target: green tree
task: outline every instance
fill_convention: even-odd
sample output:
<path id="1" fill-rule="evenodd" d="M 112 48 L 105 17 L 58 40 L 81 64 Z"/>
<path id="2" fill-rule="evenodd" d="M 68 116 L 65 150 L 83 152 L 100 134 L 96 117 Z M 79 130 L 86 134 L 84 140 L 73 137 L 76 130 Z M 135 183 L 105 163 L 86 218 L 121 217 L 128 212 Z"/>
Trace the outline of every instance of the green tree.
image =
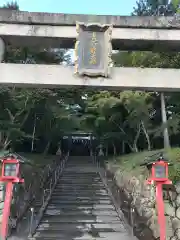
<path id="1" fill-rule="evenodd" d="M 4 6 L 0 8 L 2 8 L 12 10 L 19 10 L 19 6 L 17 2 L 16 1 L 12 1 L 10 2 L 9 2 L 3 5 Z"/>
<path id="2" fill-rule="evenodd" d="M 74 89 L 67 90 L 47 89 L 20 89 L 15 87 L 11 88 L 10 87 L 1 89 L 0 94 L 1 103 L 0 104 L 1 113 L 0 120 L 0 147 L 5 149 L 20 142 L 27 141 L 31 141 L 32 149 L 33 151 L 35 143 L 41 141 L 42 139 L 45 144 L 44 151 L 47 152 L 52 141 L 53 140 L 61 136 L 63 131 L 74 128 L 78 120 L 71 121 L 74 117 L 74 116 L 68 106 L 80 101 L 80 91 L 78 92 Z M 4 62 L 9 63 L 38 64 L 62 64 L 62 62 L 70 63 L 70 57 L 66 49 L 47 49 L 23 47 L 17 48 L 8 44 L 6 47 L 6 52 Z M 10 2 L 2 7 L 10 11 L 13 10 L 19 10 L 19 5 L 15 2 Z"/>

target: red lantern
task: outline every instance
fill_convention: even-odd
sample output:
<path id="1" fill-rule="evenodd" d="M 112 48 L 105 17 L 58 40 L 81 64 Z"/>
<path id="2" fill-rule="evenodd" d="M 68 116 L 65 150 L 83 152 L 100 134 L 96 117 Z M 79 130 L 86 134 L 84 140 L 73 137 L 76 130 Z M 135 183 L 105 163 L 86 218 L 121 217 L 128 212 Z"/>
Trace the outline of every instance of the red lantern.
<path id="1" fill-rule="evenodd" d="M 18 182 L 20 181 L 19 176 L 19 161 L 16 159 L 6 158 L 8 159 L 3 159 L 2 162 L 2 171 L 0 179 L 0 181 L 6 182 L 9 181 Z"/>
<path id="2" fill-rule="evenodd" d="M 4 204 L 2 221 L 1 228 L 1 233 L 0 231 L 1 239 L 4 240 L 7 238 L 8 229 L 8 226 L 10 211 L 11 204 L 13 191 L 13 187 L 14 183 L 20 183 L 24 182 L 24 180 L 19 178 L 20 177 L 19 175 L 20 165 L 19 160 L 11 157 L 7 157 L 2 160 L 2 171 L 0 179 L 1 182 L 6 182 L 6 191 Z"/>
<path id="3" fill-rule="evenodd" d="M 168 178 L 168 166 L 170 164 L 161 157 L 156 162 L 148 163 L 146 164 L 149 170 L 150 168 L 151 170 L 151 177 L 147 180 L 147 184 L 155 184 L 156 188 L 156 200 L 158 215 L 158 221 L 160 228 L 160 240 L 165 240 L 166 238 L 166 229 L 165 218 L 164 209 L 163 192 L 162 188 L 164 184 L 172 184 L 172 183 Z"/>
<path id="4" fill-rule="evenodd" d="M 148 181 L 148 184 L 153 184 L 155 182 L 160 182 L 162 184 L 172 184 L 172 183 L 168 178 L 168 167 L 169 163 L 165 161 L 161 160 L 160 161 L 154 162 L 152 163 L 151 170 L 151 174 L 152 174 L 150 178 L 146 181 Z"/>

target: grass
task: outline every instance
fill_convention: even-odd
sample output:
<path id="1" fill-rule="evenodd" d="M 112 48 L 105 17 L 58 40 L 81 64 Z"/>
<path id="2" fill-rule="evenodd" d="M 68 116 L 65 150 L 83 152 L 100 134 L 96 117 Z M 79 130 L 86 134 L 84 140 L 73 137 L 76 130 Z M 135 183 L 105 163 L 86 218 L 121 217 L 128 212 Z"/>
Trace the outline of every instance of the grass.
<path id="1" fill-rule="evenodd" d="M 48 164 L 52 163 L 53 160 L 57 159 L 57 156 L 55 155 L 48 155 L 44 156 L 43 154 L 38 154 L 26 153 L 22 153 L 22 152 L 18 154 L 23 157 L 25 158 L 23 160 L 29 164 L 24 164 L 20 165 L 20 167 L 22 170 L 23 175 L 26 183 L 30 182 L 32 178 L 32 173 L 35 172 L 39 174 L 44 168 L 44 166 L 48 165 Z M 4 155 L 4 153 L 6 154 L 9 152 L 5 151 L 7 152 L 0 151 L 0 157 L 1 159 Z M 0 172 L 1 170 L 1 163 L 0 165 Z"/>
<path id="2" fill-rule="evenodd" d="M 57 159 L 57 156 L 55 155 L 48 155 L 44 156 L 43 154 L 41 154 L 21 153 L 23 152 L 19 153 L 25 159 L 22 159 L 26 162 L 28 162 L 28 164 L 23 164 L 19 166 L 21 166 L 22 174 L 22 178 L 24 178 L 26 191 L 29 187 L 30 185 L 34 180 L 38 187 L 41 183 L 41 177 L 40 177 L 42 172 L 45 168 L 44 165 L 48 165 L 48 164 L 52 163 L 53 160 Z M 11 212 L 12 216 L 15 216 L 17 213 L 17 204 L 15 200 L 18 195 L 21 198 L 24 194 L 24 186 L 23 188 L 21 184 L 17 184 L 19 185 L 16 185 L 17 191 L 14 195 L 15 196 L 14 199 L 13 203 L 11 207 Z M 35 175 L 32 174 L 36 173 L 35 174 Z"/>
<path id="3" fill-rule="evenodd" d="M 169 167 L 169 178 L 175 183 L 180 180 L 180 148 L 173 148 L 165 151 L 164 149 L 163 149 L 151 151 L 146 151 L 137 153 L 133 153 L 121 156 L 119 156 L 113 159 L 112 158 L 108 160 L 108 163 L 112 165 L 116 168 L 118 169 L 119 168 L 122 172 L 126 172 L 128 174 L 135 176 L 143 175 L 145 177 L 143 178 L 147 177 L 148 173 L 148 172 L 145 167 L 140 166 L 140 164 L 144 162 L 147 156 L 151 160 L 155 159 L 155 156 L 151 157 L 150 156 L 157 153 L 163 152 L 165 157 L 169 162 L 173 163 L 173 166 Z"/>
<path id="4" fill-rule="evenodd" d="M 22 165 L 22 169 L 25 181 L 28 185 L 28 182 L 31 182 L 32 176 L 32 172 L 34 172 L 38 173 L 38 175 L 44 170 L 47 165 L 53 162 L 53 160 L 57 158 L 57 156 L 55 155 L 48 155 L 44 156 L 43 154 L 39 154 L 25 153 L 21 153 L 19 154 L 25 158 L 25 163 L 27 159 L 27 162 L 31 164 L 24 164 Z"/>
<path id="5" fill-rule="evenodd" d="M 44 165 L 52 162 L 56 157 L 56 155 L 45 155 L 41 154 L 27 153 L 19 152 L 21 153 L 17 153 L 21 156 L 25 158 L 25 161 L 29 162 L 36 165 Z M 7 151 L 0 151 L 0 158 L 4 158 L 2 157 L 10 152 Z"/>
<path id="6" fill-rule="evenodd" d="M 45 156 L 42 154 L 26 153 L 20 153 L 20 155 L 24 157 L 28 160 L 33 164 L 37 166 L 40 165 L 45 165 L 50 163 L 55 159 L 58 157 L 55 155 L 45 155 Z"/>
<path id="7" fill-rule="evenodd" d="M 58 157 L 55 155 L 47 155 L 45 156 L 42 154 L 22 153 L 22 152 L 18 154 L 24 158 L 23 160 L 29 164 L 20 164 L 21 173 L 21 177 L 24 178 L 25 182 L 26 190 L 29 187 L 32 181 L 36 181 L 38 187 L 39 186 L 41 181 L 39 177 L 42 172 L 45 168 L 44 166 L 49 164 L 53 162 Z M 18 195 L 19 197 L 24 195 L 24 189 L 22 184 L 16 184 L 17 193 L 16 191 L 14 194 L 14 198 L 12 202 L 11 211 L 12 216 L 16 216 L 17 214 L 17 209 L 16 202 L 15 200 Z M 2 159 L 4 155 L 8 154 L 8 151 L 0 151 L 0 159 Z M 2 166 L 0 162 L 0 172 L 1 170 L 1 166 Z M 34 176 L 33 173 L 36 173 Z"/>

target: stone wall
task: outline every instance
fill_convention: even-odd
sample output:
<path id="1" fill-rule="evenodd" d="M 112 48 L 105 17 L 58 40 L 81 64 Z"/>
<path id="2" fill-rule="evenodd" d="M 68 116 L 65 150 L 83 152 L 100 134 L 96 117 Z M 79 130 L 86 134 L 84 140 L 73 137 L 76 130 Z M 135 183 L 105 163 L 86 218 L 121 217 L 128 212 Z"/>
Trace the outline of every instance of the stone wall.
<path id="1" fill-rule="evenodd" d="M 121 206 L 123 211 L 124 206 L 128 204 L 126 211 L 124 212 L 126 216 L 127 208 L 130 213 L 130 208 L 134 208 L 133 219 L 130 220 L 131 226 L 133 221 L 133 226 L 135 234 L 140 239 L 146 238 L 146 240 L 159 239 L 159 226 L 157 216 L 157 210 L 155 196 L 155 187 L 151 185 L 146 185 L 144 174 L 137 177 L 130 175 L 132 173 L 123 172 L 109 164 L 106 165 L 106 170 L 108 178 L 114 179 L 112 185 L 116 185 L 116 194 L 117 192 L 117 187 L 120 193 L 119 195 Z M 166 240 L 180 240 L 180 183 L 178 183 L 174 186 L 170 186 L 169 188 L 164 189 L 164 203 L 165 207 L 166 229 Z M 111 186 L 112 190 L 115 187 Z"/>

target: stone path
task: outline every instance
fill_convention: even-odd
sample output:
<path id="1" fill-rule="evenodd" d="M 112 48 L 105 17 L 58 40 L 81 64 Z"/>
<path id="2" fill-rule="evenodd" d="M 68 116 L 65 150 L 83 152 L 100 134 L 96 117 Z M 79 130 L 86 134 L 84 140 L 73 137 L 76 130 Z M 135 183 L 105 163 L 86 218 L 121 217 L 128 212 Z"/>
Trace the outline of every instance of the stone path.
<path id="1" fill-rule="evenodd" d="M 134 239 L 128 232 L 123 221 L 119 217 L 109 196 L 96 168 L 92 167 L 92 163 L 83 158 L 77 157 L 75 158 L 71 158 L 66 168 L 53 193 L 51 200 L 39 225 L 33 238 L 39 240 L 43 239 L 48 240 L 52 239 L 73 240 L 90 240 L 94 239 L 99 240 L 103 239 L 106 240 L 130 240 Z"/>

